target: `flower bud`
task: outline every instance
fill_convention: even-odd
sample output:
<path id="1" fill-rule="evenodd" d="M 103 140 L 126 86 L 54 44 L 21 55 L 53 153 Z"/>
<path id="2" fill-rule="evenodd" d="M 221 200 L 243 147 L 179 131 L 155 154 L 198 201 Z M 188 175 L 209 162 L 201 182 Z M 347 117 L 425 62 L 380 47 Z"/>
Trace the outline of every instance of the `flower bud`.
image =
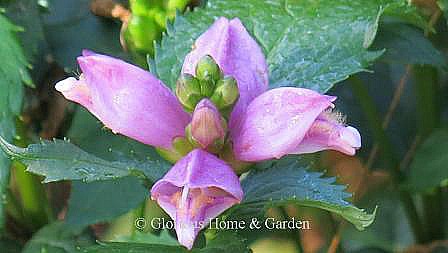
<path id="1" fill-rule="evenodd" d="M 239 96 L 239 92 L 237 84 L 237 82 L 234 78 L 230 76 L 225 76 L 222 80 L 218 81 L 217 86 L 213 94 L 210 99 L 219 109 L 222 109 L 231 107 L 237 100 Z"/>
<path id="2" fill-rule="evenodd" d="M 196 67 L 196 78 L 199 79 L 201 90 L 201 94 L 206 97 L 210 97 L 214 92 L 216 83 L 221 79 L 223 75 L 219 67 L 211 56 L 207 55 L 200 59 Z"/>
<path id="3" fill-rule="evenodd" d="M 206 149 L 213 144 L 223 144 L 224 139 L 225 135 L 225 125 L 223 125 L 223 121 L 216 107 L 211 101 L 207 99 L 202 99 L 198 104 L 195 109 L 192 117 L 191 128 L 190 130 L 192 139 L 204 149 Z"/>
<path id="4" fill-rule="evenodd" d="M 182 74 L 177 81 L 176 86 L 176 95 L 181 103 L 185 108 L 185 109 L 189 111 L 193 111 L 196 105 L 202 98 L 201 91 L 201 87 L 199 82 L 196 78 L 189 74 Z"/>
<path id="5" fill-rule="evenodd" d="M 213 58 L 209 55 L 204 55 L 199 61 L 196 67 L 196 68 L 195 72 L 196 76 L 199 80 L 210 81 L 215 84 L 219 79 L 221 79 L 223 74 L 222 73 L 219 66 L 218 65 Z"/>

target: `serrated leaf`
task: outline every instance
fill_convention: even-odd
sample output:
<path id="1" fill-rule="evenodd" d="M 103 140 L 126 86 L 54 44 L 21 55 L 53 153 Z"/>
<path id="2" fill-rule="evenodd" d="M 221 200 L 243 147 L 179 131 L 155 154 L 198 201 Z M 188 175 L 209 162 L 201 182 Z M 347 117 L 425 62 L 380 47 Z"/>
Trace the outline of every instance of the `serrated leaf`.
<path id="1" fill-rule="evenodd" d="M 405 24 L 392 22 L 394 23 L 383 23 L 372 47 L 379 49 L 386 49 L 385 53 L 381 58 L 383 61 L 395 63 L 430 65 L 446 69 L 447 65 L 447 62 L 444 55 L 438 50 L 432 44 L 424 35 L 423 31 Z"/>
<path id="2" fill-rule="evenodd" d="M 158 235 L 156 235 L 152 233 L 146 233 L 138 231 L 136 231 L 131 235 L 129 235 L 117 238 L 114 242 L 140 243 L 151 244 L 169 245 L 172 246 L 180 246 L 179 242 L 173 237 L 171 236 L 167 230 L 162 230 L 162 232 Z"/>
<path id="3" fill-rule="evenodd" d="M 431 134 L 417 150 L 410 166 L 410 172 L 407 184 L 409 188 L 416 192 L 424 192 L 430 190 L 435 187 L 448 184 L 448 171 L 447 167 L 448 161 L 448 130 L 442 129 Z"/>
<path id="4" fill-rule="evenodd" d="M 195 39 L 210 26 L 214 19 L 219 16 L 234 17 L 240 18 L 247 29 L 258 42 L 266 55 L 269 69 L 271 87 L 288 86 L 293 86 L 310 88 L 320 92 L 326 92 L 337 82 L 346 79 L 349 75 L 362 71 L 381 54 L 381 51 L 370 51 L 366 50 L 375 36 L 379 16 L 383 11 L 385 15 L 393 16 L 411 23 L 421 25 L 425 22 L 417 13 L 414 7 L 407 4 L 405 0 L 347 1 L 338 0 L 304 1 L 263 1 L 253 0 L 245 1 L 231 0 L 227 1 L 209 0 L 205 8 L 190 13 L 184 17 L 177 17 L 172 28 L 157 47 L 154 60 L 149 62 L 151 71 L 157 73 L 160 79 L 173 88 L 180 71 L 185 55 L 189 52 Z"/>
<path id="5" fill-rule="evenodd" d="M 148 190 L 141 184 L 137 178 L 133 177 L 127 177 L 114 180 L 100 181 L 85 183 L 77 181 L 72 183 L 70 198 L 68 204 L 68 209 L 65 220 L 68 225 L 76 227 L 82 227 L 101 222 L 105 222 L 117 217 L 136 207 L 143 202 L 148 194 Z"/>
<path id="6" fill-rule="evenodd" d="M 144 253 L 148 252 L 155 253 L 189 253 L 187 252 L 196 253 L 232 253 L 236 252 L 241 253 L 250 252 L 250 251 L 245 244 L 242 238 L 231 232 L 219 232 L 217 237 L 208 241 L 207 242 L 205 247 L 200 249 L 193 249 L 190 251 L 181 246 L 173 246 L 157 244 L 131 243 L 121 243 L 117 242 L 113 243 L 102 243 L 100 245 L 83 249 L 85 253 L 111 253 L 109 252 L 118 253 L 126 253 L 130 252 L 137 253 Z"/>
<path id="7" fill-rule="evenodd" d="M 57 253 L 78 253 L 81 246 L 85 246 L 93 244 L 93 240 L 86 235 L 81 233 L 82 231 L 72 228 L 67 226 L 61 222 L 55 222 L 44 227 L 38 231 L 24 247 L 23 253 L 34 253 L 38 252 Z"/>
<path id="8" fill-rule="evenodd" d="M 304 206 L 313 207 L 323 209 L 339 215 L 354 225 L 357 229 L 362 230 L 373 222 L 375 217 L 375 211 L 370 215 L 362 209 L 356 207 L 346 200 L 352 195 L 345 191 L 345 186 L 335 184 L 335 178 L 324 178 L 322 173 L 309 171 L 307 166 L 296 160 L 286 158 L 281 160 L 274 162 L 270 168 L 251 171 L 242 182 L 242 185 L 245 196 L 241 205 L 236 207 L 236 211 L 241 209 L 245 212 L 258 212 L 263 211 L 266 207 L 284 204 L 288 202 Z"/>
<path id="9" fill-rule="evenodd" d="M 15 0 L 13 1 L 2 1 L 2 5 L 6 10 L 6 14 L 11 20 L 15 24 L 23 28 L 23 32 L 17 34 L 19 39 L 22 43 L 25 55 L 29 63 L 33 65 L 29 72 L 33 80 L 43 80 L 48 72 L 49 67 L 49 63 L 45 57 L 47 57 L 50 49 L 45 36 L 44 28 L 42 23 L 41 10 L 38 1 L 34 0 Z"/>
<path id="10" fill-rule="evenodd" d="M 0 55 L 2 62 L 0 65 L 0 136 L 4 136 L 10 142 L 15 135 L 15 117 L 20 113 L 23 95 L 23 87 L 22 83 L 31 84 L 31 81 L 27 71 L 28 65 L 22 49 L 16 37 L 16 33 L 21 29 L 9 22 L 7 18 L 0 14 Z M 5 195 L 9 180 L 10 162 L 4 154 L 0 154 L 0 197 Z M 4 219 L 4 198 L 0 198 L 0 231 L 3 231 Z"/>
<path id="11" fill-rule="evenodd" d="M 0 145 L 4 152 L 13 159 L 19 160 L 27 166 L 27 171 L 44 176 L 44 183 L 65 180 L 81 180 L 87 182 L 114 179 L 131 175 L 146 176 L 149 180 L 154 181 L 161 177 L 166 171 L 161 170 L 168 167 L 159 164 L 165 162 L 152 160 L 138 161 L 134 160 L 112 161 L 108 161 L 95 156 L 84 151 L 69 142 L 65 140 L 43 141 L 37 144 L 32 144 L 25 148 L 20 148 L 10 144 L 0 137 Z"/>

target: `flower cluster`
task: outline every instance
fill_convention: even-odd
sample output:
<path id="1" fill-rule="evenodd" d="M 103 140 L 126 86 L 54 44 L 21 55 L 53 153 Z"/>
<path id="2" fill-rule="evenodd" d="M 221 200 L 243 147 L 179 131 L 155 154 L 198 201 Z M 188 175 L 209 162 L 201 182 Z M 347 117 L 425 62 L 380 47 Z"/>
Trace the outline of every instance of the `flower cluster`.
<path id="1" fill-rule="evenodd" d="M 115 133 L 119 133 L 157 148 L 161 155 L 175 164 L 168 173 L 152 186 L 151 196 L 170 216 L 175 222 L 179 242 L 190 250 L 200 229 L 192 224 L 213 219 L 230 207 L 242 201 L 243 193 L 236 171 L 254 162 L 271 159 L 277 159 L 288 154 L 310 153 L 331 148 L 352 156 L 361 145 L 360 135 L 356 129 L 345 125 L 340 116 L 332 112 L 334 97 L 320 94 L 314 91 L 301 88 L 285 87 L 268 90 L 268 69 L 262 50 L 237 18 L 231 20 L 221 17 L 204 33 L 198 38 L 184 61 L 181 74 L 174 94 L 159 80 L 149 72 L 115 58 L 86 51 L 77 59 L 83 74 L 77 79 L 71 77 L 57 83 L 56 88 L 68 99 L 78 103 L 85 107 Z"/>

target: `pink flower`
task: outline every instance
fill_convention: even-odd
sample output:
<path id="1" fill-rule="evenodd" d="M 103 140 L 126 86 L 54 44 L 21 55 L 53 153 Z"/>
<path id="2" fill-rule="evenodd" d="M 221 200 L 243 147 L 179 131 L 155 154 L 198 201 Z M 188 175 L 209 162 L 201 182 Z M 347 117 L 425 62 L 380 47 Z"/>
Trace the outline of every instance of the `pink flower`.
<path id="1" fill-rule="evenodd" d="M 198 38 L 195 42 L 192 51 L 185 57 L 182 72 L 194 75 L 196 66 L 200 59 L 207 55 L 212 56 L 224 73 L 226 75 L 233 76 L 237 81 L 239 92 L 239 98 L 232 111 L 229 124 L 230 131 L 232 136 L 238 132 L 240 122 L 245 109 L 253 99 L 265 91 L 268 87 L 268 71 L 266 61 L 262 51 L 255 40 L 250 35 L 244 27 L 239 19 L 235 18 L 231 20 L 221 17 L 216 20 L 213 25 Z"/>
<path id="2" fill-rule="evenodd" d="M 68 99 L 78 103 L 85 107 L 115 133 L 120 133 L 143 143 L 167 149 L 171 148 L 173 138 L 184 135 L 184 130 L 190 119 L 189 114 L 185 112 L 176 98 L 164 84 L 150 73 L 138 67 L 111 57 L 97 54 L 84 50 L 83 55 L 77 59 L 83 73 L 78 80 L 71 77 L 57 83 L 56 88 Z"/>
<path id="3" fill-rule="evenodd" d="M 177 162 L 167 174 L 152 187 L 151 194 L 152 198 L 168 213 L 175 223 L 176 232 L 180 243 L 190 249 L 192 248 L 195 238 L 200 230 L 206 226 L 208 222 L 233 205 L 242 201 L 243 194 L 238 177 L 227 164 L 213 155 L 199 149 L 195 149 L 186 156 Z"/>
<path id="4" fill-rule="evenodd" d="M 332 103 L 337 97 L 325 96 L 309 89 L 287 87 L 274 89 L 266 91 L 268 86 L 267 65 L 262 51 L 237 18 L 231 20 L 221 17 L 205 32 L 196 41 L 192 50 L 186 57 L 182 69 L 184 73 L 194 74 L 195 67 L 201 58 L 206 55 L 212 56 L 220 67 L 225 75 L 233 76 L 237 81 L 240 97 L 233 109 L 230 117 L 229 128 L 233 145 L 234 156 L 239 160 L 252 162 L 281 157 L 288 154 L 296 154 L 309 153 L 327 149 L 333 149 L 353 156 L 361 144 L 360 133 L 353 127 L 345 126 L 343 122 L 334 118 L 329 110 L 334 107 Z"/>
<path id="5" fill-rule="evenodd" d="M 182 70 L 183 78 L 179 83 L 177 94 L 185 108 L 194 112 L 192 116 L 186 112 L 176 97 L 156 77 L 144 70 L 120 60 L 86 51 L 77 59 L 83 73 L 78 79 L 71 77 L 57 83 L 56 88 L 68 99 L 78 103 L 85 107 L 113 131 L 158 148 L 162 155 L 177 162 L 165 176 L 154 185 L 151 191 L 153 197 L 175 222 L 179 242 L 190 250 L 199 231 L 208 221 L 242 200 L 243 194 L 238 178 L 229 165 L 206 151 L 216 142 L 225 143 L 224 149 L 228 150 L 232 142 L 233 154 L 229 161 L 236 165 L 240 161 L 253 162 L 276 158 L 289 154 L 300 154 L 332 149 L 351 155 L 361 146 L 361 138 L 357 129 L 345 125 L 339 114 L 331 112 L 336 97 L 323 95 L 309 89 L 286 87 L 268 90 L 268 70 L 262 50 L 237 18 L 231 20 L 221 17 L 197 39 L 191 52 L 186 56 Z M 221 145 L 213 149 L 213 153 L 223 154 Z M 196 72 L 196 67 L 201 59 L 206 59 L 201 64 L 200 72 Z M 229 117 L 229 136 L 224 118 Z M 201 72 L 208 80 L 193 76 Z M 236 92 L 235 79 L 239 88 Z M 185 131 L 192 135 L 185 137 Z M 194 145 L 200 149 L 192 150 Z M 218 104 L 219 111 L 213 101 Z"/>
<path id="6" fill-rule="evenodd" d="M 323 95 L 308 89 L 284 87 L 267 91 L 252 101 L 249 105 L 242 122 L 239 134 L 232 139 L 235 157 L 244 161 L 258 161 L 281 157 L 288 154 L 297 154 L 310 153 L 328 149 L 338 150 L 349 155 L 354 155 L 356 149 L 360 148 L 361 144 L 360 134 L 354 127 L 346 126 L 328 109 L 335 107 L 332 103 L 337 97 Z"/>

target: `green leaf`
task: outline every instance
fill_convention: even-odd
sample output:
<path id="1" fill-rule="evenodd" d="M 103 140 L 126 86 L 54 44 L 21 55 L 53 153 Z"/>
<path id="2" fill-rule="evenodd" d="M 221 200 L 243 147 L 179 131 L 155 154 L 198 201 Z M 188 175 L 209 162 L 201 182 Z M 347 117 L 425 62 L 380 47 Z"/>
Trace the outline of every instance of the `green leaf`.
<path id="1" fill-rule="evenodd" d="M 115 240 L 115 242 L 139 243 L 152 244 L 157 244 L 175 246 L 180 246 L 178 242 L 175 238 L 171 236 L 167 230 L 162 230 L 162 232 L 158 235 L 156 235 L 152 233 L 145 233 L 138 231 L 136 231 L 131 235 L 120 237 Z"/>
<path id="2" fill-rule="evenodd" d="M 375 36 L 379 17 L 382 13 L 414 24 L 423 25 L 424 21 L 417 13 L 415 8 L 407 4 L 405 0 L 379 0 L 365 1 L 361 0 L 345 1 L 341 0 L 269 1 L 250 0 L 246 1 L 231 0 L 227 1 L 209 0 L 205 8 L 190 13 L 184 17 L 177 17 L 172 27 L 167 26 L 167 34 L 156 48 L 154 61 L 149 61 L 151 71 L 157 74 L 165 83 L 173 88 L 178 77 L 185 55 L 190 51 L 195 39 L 210 26 L 216 17 L 225 16 L 229 18 L 238 17 L 262 48 L 266 56 L 269 67 L 271 87 L 288 86 L 306 87 L 321 92 L 326 92 L 336 83 L 345 79 L 350 75 L 364 70 L 383 52 L 367 50 Z"/>
<path id="3" fill-rule="evenodd" d="M 0 238 L 0 248 L 2 251 L 2 253 L 20 253 L 21 251 L 21 247 L 15 240 L 3 238 Z"/>
<path id="4" fill-rule="evenodd" d="M 411 64 L 432 65 L 441 68 L 447 68 L 447 62 L 444 55 L 438 50 L 432 44 L 424 35 L 423 31 L 405 24 L 392 22 L 394 23 L 385 23 L 380 27 L 379 32 L 371 48 L 382 49 L 386 49 L 385 53 L 381 58 L 381 60 L 392 63 Z"/>
<path id="5" fill-rule="evenodd" d="M 304 206 L 320 208 L 339 215 L 354 225 L 357 229 L 362 230 L 374 221 L 376 209 L 372 214 L 365 213 L 365 211 L 354 206 L 345 199 L 352 196 L 345 191 L 345 186 L 335 184 L 335 178 L 322 178 L 323 173 L 307 171 L 309 168 L 298 161 L 288 158 L 273 162 L 270 168 L 251 171 L 242 182 L 242 185 L 245 196 L 241 205 L 236 207 L 236 211 L 241 209 L 245 212 L 259 212 L 270 206 L 281 205 L 289 202 Z"/>
<path id="6" fill-rule="evenodd" d="M 13 23 L 23 28 L 23 32 L 17 34 L 19 39 L 22 43 L 23 49 L 28 62 L 32 64 L 32 69 L 29 70 L 31 76 L 33 80 L 43 80 L 48 72 L 50 67 L 47 56 L 48 58 L 50 48 L 45 37 L 45 31 L 42 23 L 41 10 L 42 8 L 36 0 L 16 0 L 12 1 L 2 1 L 2 7 L 4 7 L 7 15 Z"/>
<path id="7" fill-rule="evenodd" d="M 28 74 L 28 65 L 22 49 L 16 37 L 16 33 L 21 29 L 9 22 L 7 18 L 0 14 L 0 55 L 2 62 L 0 65 L 0 136 L 4 136 L 10 142 L 15 135 L 15 117 L 20 114 L 23 95 L 23 87 L 22 83 L 31 84 L 31 80 Z M 0 153 L 0 196 L 5 196 L 9 181 L 10 168 L 10 163 L 6 156 Z M 4 198 L 0 198 L 0 231 L 3 231 L 4 221 Z"/>
<path id="8" fill-rule="evenodd" d="M 86 248 L 83 252 L 88 253 L 126 253 L 130 252 L 137 253 L 144 253 L 148 252 L 155 253 L 189 253 L 187 252 L 196 253 L 232 253 L 237 252 L 239 253 L 250 252 L 243 240 L 234 233 L 230 232 L 219 232 L 217 237 L 207 241 L 206 246 L 200 249 L 192 249 L 190 252 L 181 246 L 175 246 L 156 244 L 134 243 L 101 243 L 100 245 Z"/>
<path id="9" fill-rule="evenodd" d="M 60 222 L 56 222 L 48 225 L 39 230 L 25 246 L 23 253 L 34 253 L 38 252 L 57 253 L 79 253 L 80 247 L 85 246 L 91 245 L 94 241 L 86 235 L 81 233 L 82 231 L 73 229 Z"/>
<path id="10" fill-rule="evenodd" d="M 83 227 L 92 224 L 109 221 L 119 216 L 136 207 L 144 201 L 149 191 L 141 184 L 137 178 L 133 177 L 126 177 L 115 180 L 99 181 L 87 183 L 76 181 L 72 183 L 71 193 L 68 205 L 68 211 L 65 219 L 68 225 L 76 227 Z"/>
<path id="11" fill-rule="evenodd" d="M 448 129 L 442 129 L 436 131 L 428 137 L 425 141 L 417 150 L 414 158 L 410 166 L 410 173 L 406 184 L 415 192 L 424 192 L 436 187 L 448 184 L 448 171 L 447 167 L 448 161 Z"/>
<path id="12" fill-rule="evenodd" d="M 27 165 L 27 171 L 44 176 L 44 183 L 65 180 L 81 180 L 87 182 L 114 179 L 131 175 L 135 175 L 140 176 L 145 175 L 149 180 L 154 181 L 160 178 L 166 171 L 161 170 L 167 167 L 161 166 L 162 161 L 149 160 L 141 161 L 132 160 L 112 161 L 108 161 L 87 153 L 76 146 L 65 140 L 43 141 L 38 144 L 32 144 L 25 148 L 20 148 L 10 144 L 0 137 L 0 145 L 4 152 L 14 159 L 18 160 Z"/>

